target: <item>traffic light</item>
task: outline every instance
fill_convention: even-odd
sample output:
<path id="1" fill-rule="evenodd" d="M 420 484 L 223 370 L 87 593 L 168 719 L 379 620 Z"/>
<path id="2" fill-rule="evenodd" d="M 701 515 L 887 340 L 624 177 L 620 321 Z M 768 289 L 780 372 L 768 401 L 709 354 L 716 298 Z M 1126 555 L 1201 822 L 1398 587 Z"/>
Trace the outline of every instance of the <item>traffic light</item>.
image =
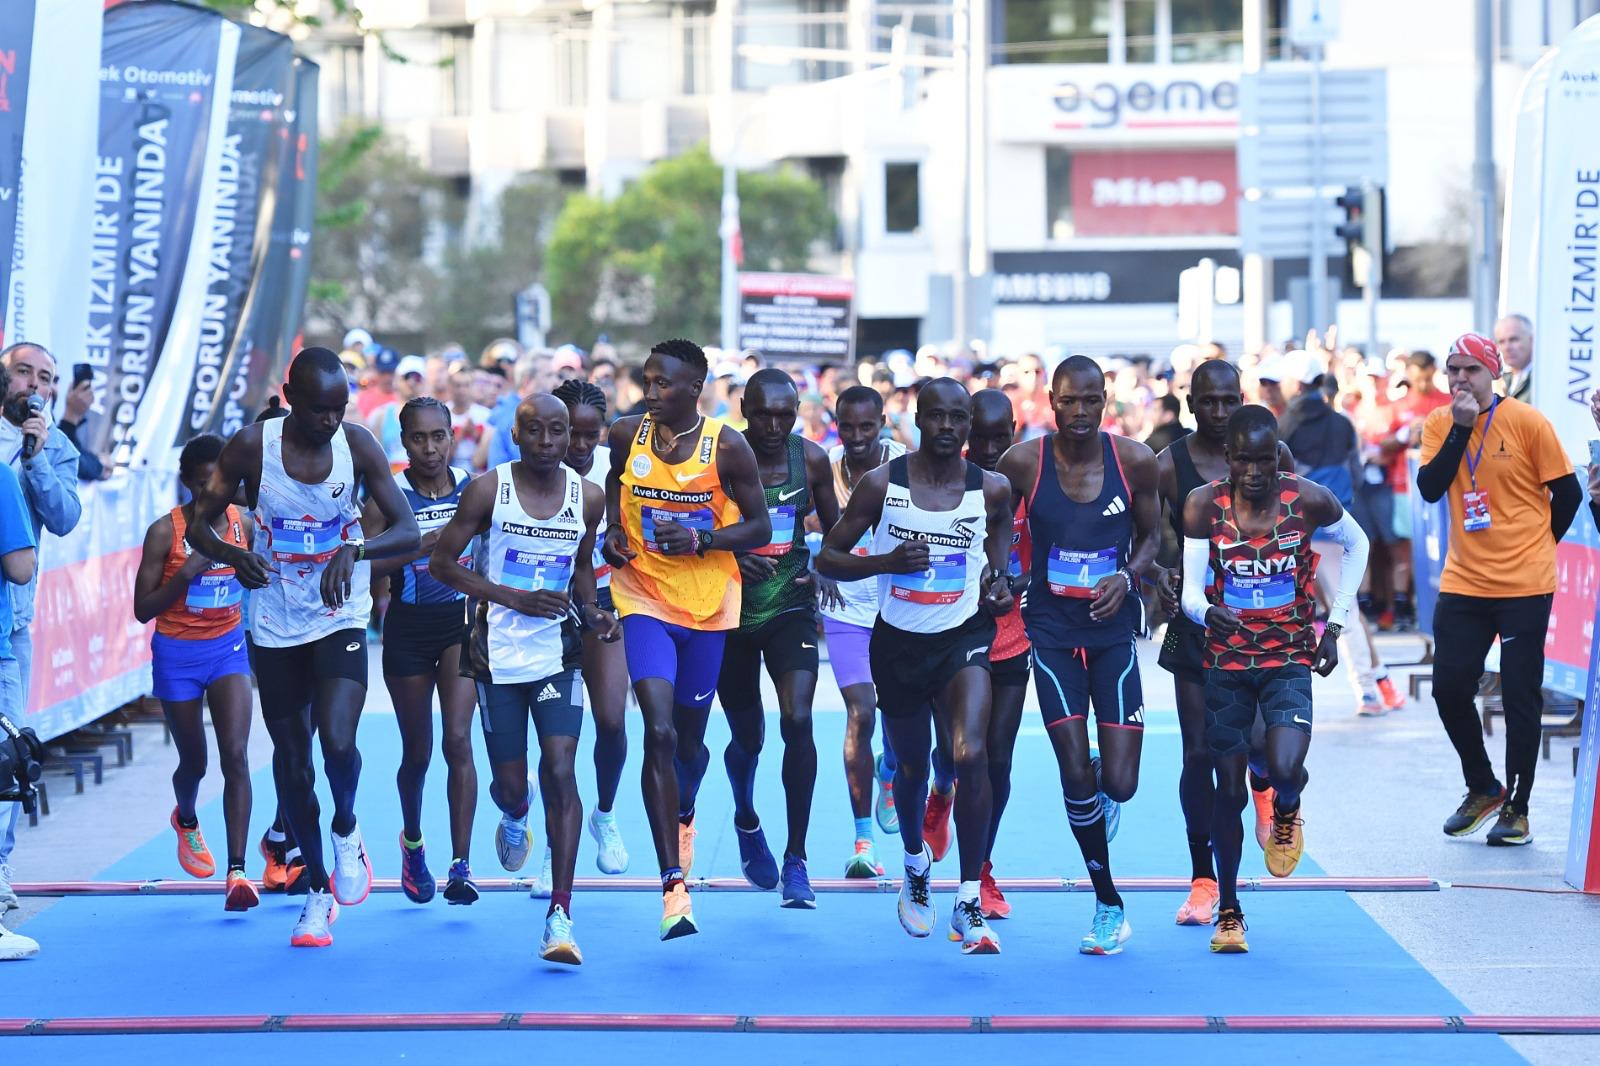
<path id="1" fill-rule="evenodd" d="M 1360 186 L 1350 186 L 1335 201 L 1344 212 L 1346 221 L 1336 227 L 1336 235 L 1346 242 L 1345 279 L 1355 287 L 1381 286 L 1385 254 L 1385 195 L 1382 186 L 1368 183 Z"/>

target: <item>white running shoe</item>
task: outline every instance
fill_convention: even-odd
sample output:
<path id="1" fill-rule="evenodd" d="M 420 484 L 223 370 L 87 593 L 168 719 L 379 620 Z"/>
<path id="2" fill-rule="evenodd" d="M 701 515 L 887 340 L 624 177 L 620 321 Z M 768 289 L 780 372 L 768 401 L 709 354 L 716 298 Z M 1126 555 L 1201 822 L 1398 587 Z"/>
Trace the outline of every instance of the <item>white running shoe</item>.
<path id="1" fill-rule="evenodd" d="M 904 879 L 897 903 L 899 922 L 908 934 L 916 938 L 925 938 L 931 934 L 936 918 L 936 913 L 931 894 L 931 866 L 918 873 L 907 866 L 904 873 Z"/>
<path id="2" fill-rule="evenodd" d="M 539 876 L 530 880 L 530 898 L 541 899 L 550 899 L 553 887 L 552 862 L 552 852 L 548 846 L 544 852 L 543 860 Z"/>
<path id="3" fill-rule="evenodd" d="M 326 947 L 332 944 L 331 926 L 338 916 L 338 904 L 330 892 L 310 890 L 300 917 L 294 927 L 290 945 L 297 947 Z"/>
<path id="4" fill-rule="evenodd" d="M 40 947 L 36 941 L 28 937 L 0 926 L 0 961 L 14 961 L 33 957 L 39 953 Z"/>
<path id="5" fill-rule="evenodd" d="M 598 845 L 596 864 L 601 872 L 610 875 L 624 874 L 629 866 L 629 857 L 618 829 L 614 813 L 603 813 L 596 807 L 588 820 L 589 831 Z"/>
<path id="6" fill-rule="evenodd" d="M 552 909 L 546 920 L 540 948 L 540 957 L 548 962 L 577 966 L 582 964 L 582 956 L 572 933 L 572 921 L 563 908 L 558 906 Z"/>
<path id="7" fill-rule="evenodd" d="M 365 900 L 370 893 L 372 881 L 372 868 L 365 852 L 359 826 L 355 826 L 347 837 L 330 831 L 334 853 L 334 868 L 331 879 L 332 894 L 338 902 L 347 906 L 357 905 Z"/>
<path id="8" fill-rule="evenodd" d="M 14 872 L 9 864 L 0 863 L 0 915 L 11 909 L 19 909 L 20 901 L 12 886 Z"/>
<path id="9" fill-rule="evenodd" d="M 999 938 L 993 927 L 984 919 L 978 899 L 958 900 L 952 912 L 950 940 L 960 942 L 963 954 L 998 954 L 1000 950 Z"/>
<path id="10" fill-rule="evenodd" d="M 517 872 L 524 866 L 532 846 L 527 812 L 520 818 L 514 818 L 503 811 L 495 835 L 495 843 L 498 858 L 503 868 L 509 872 Z M 537 804 L 537 788 L 535 780 L 530 776 L 528 780 L 528 811 L 532 811 Z"/>

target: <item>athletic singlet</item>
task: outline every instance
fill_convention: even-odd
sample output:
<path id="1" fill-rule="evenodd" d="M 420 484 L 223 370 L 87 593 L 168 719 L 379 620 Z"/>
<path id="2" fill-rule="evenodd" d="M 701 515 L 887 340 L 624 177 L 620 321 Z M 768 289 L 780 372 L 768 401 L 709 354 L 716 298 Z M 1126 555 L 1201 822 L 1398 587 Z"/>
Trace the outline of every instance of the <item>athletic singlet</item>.
<path id="1" fill-rule="evenodd" d="M 674 625 L 706 631 L 730 630 L 738 626 L 741 602 L 741 576 L 733 553 L 714 549 L 705 555 L 665 556 L 655 542 L 655 523 L 672 520 L 690 529 L 713 531 L 739 522 L 739 508 L 725 493 L 717 466 L 717 444 L 726 424 L 718 418 L 704 417 L 697 445 L 684 462 L 668 464 L 653 452 L 653 420 L 646 414 L 635 431 L 621 479 L 621 520 L 630 550 L 637 554 L 626 566 L 613 571 L 611 587 L 618 615 L 644 614 Z"/>
<path id="2" fill-rule="evenodd" d="M 907 457 L 892 459 L 881 518 L 874 534 L 872 555 L 887 555 L 903 542 L 925 542 L 929 551 L 929 569 L 911 574 L 881 574 L 879 616 L 888 624 L 904 631 L 931 634 L 953 630 L 968 620 L 979 610 L 980 581 L 986 561 L 987 511 L 983 494 L 983 469 L 967 461 L 964 492 L 955 509 L 932 512 L 916 505 L 911 496 Z"/>
<path id="3" fill-rule="evenodd" d="M 804 521 L 812 506 L 805 466 L 804 438 L 790 433 L 786 445 L 788 469 L 785 481 L 777 486 L 764 486 L 765 499 L 772 528 L 770 543 L 754 549 L 754 554 L 764 556 L 776 565 L 772 577 L 755 584 L 746 583 L 742 591 L 740 629 L 752 629 L 785 612 L 812 607 L 815 601 L 814 590 L 810 584 L 797 584 L 796 580 L 808 570 L 809 551 L 805 543 Z"/>
<path id="4" fill-rule="evenodd" d="M 597 591 L 610 586 L 612 569 L 602 553 L 605 524 L 611 520 L 607 514 L 603 519 L 600 530 L 596 537 L 592 563 L 594 571 Z M 611 464 L 609 447 L 600 444 L 594 451 L 589 471 L 582 476 L 605 492 L 607 475 Z"/>
<path id="5" fill-rule="evenodd" d="M 283 467 L 282 436 L 287 419 L 273 419 L 263 424 L 261 477 L 255 513 L 257 532 L 255 551 L 264 557 L 270 573 L 268 586 L 254 592 L 250 600 L 252 640 L 262 647 L 289 647 L 307 644 L 343 629 L 365 629 L 371 612 L 370 562 L 357 562 L 352 570 L 350 595 L 339 608 L 329 608 L 322 602 L 321 574 L 342 543 L 361 538 L 360 503 L 346 427 L 341 426 L 331 439 L 332 465 L 326 481 L 312 486 L 291 478 Z"/>
<path id="6" fill-rule="evenodd" d="M 1240 630 L 1223 640 L 1212 633 L 1207 641 L 1207 666 L 1222 669 L 1272 668 L 1290 664 L 1311 665 L 1315 647 L 1313 581 L 1317 560 L 1311 546 L 1311 529 L 1302 511 L 1298 476 L 1281 471 L 1278 475 L 1280 510 L 1276 526 L 1267 536 L 1244 538 L 1235 521 L 1231 483 L 1219 480 L 1209 516 L 1211 567 L 1214 579 L 1207 592 L 1211 603 L 1231 609 L 1244 622 Z"/>
<path id="7" fill-rule="evenodd" d="M 1189 450 L 1189 443 L 1193 438 L 1193 434 L 1187 434 L 1167 447 L 1167 451 L 1172 455 L 1179 505 L 1175 510 L 1169 510 L 1169 520 L 1176 534 L 1180 547 L 1184 539 L 1184 523 L 1183 516 L 1184 502 L 1193 490 L 1209 483 L 1198 471 Z M 1168 624 L 1180 628 L 1199 628 L 1180 610 L 1173 615 Z M 1208 566 L 1205 582 L 1207 588 L 1213 583 L 1214 577 Z M 1180 552 L 1178 570 L 1181 578 L 1182 561 Z"/>
<path id="8" fill-rule="evenodd" d="M 518 496 L 512 474 L 513 462 L 498 466 L 489 476 L 497 480 L 496 496 L 486 540 L 484 576 L 491 582 L 519 590 L 569 592 L 576 554 L 584 533 L 582 476 L 563 465 L 565 480 L 559 508 L 548 518 L 529 516 Z M 559 619 L 528 616 L 499 604 L 488 603 L 479 652 L 486 661 L 488 676 L 478 679 L 498 684 L 535 681 L 559 673 L 570 659 L 577 632 L 569 614 Z"/>
<path id="9" fill-rule="evenodd" d="M 1012 609 L 996 619 L 997 632 L 990 648 L 991 662 L 1002 662 L 1026 653 L 1031 646 L 1021 612 L 1021 595 L 1020 590 Z M 1008 575 L 1014 579 L 1024 574 L 1023 558 L 1031 558 L 1031 540 L 1028 533 L 1026 510 L 1027 505 L 1025 501 L 1019 503 L 1014 514 L 1008 569 Z"/>
<path id="10" fill-rule="evenodd" d="M 455 484 L 447 495 L 434 499 L 416 491 L 405 472 L 394 474 L 395 481 L 412 509 L 422 535 L 444 527 L 453 518 L 471 474 L 457 467 L 450 469 Z M 429 556 L 423 556 L 391 574 L 391 595 L 396 602 L 413 605 L 457 603 L 465 598 L 463 594 L 432 577 L 429 571 Z M 472 565 L 470 546 L 459 559 L 461 565 L 470 569 Z"/>
<path id="11" fill-rule="evenodd" d="M 1130 641 L 1139 623 L 1139 596 L 1134 592 L 1126 596 L 1116 617 L 1096 622 L 1090 614 L 1096 584 L 1127 565 L 1133 535 L 1132 500 L 1111 433 L 1101 433 L 1103 473 L 1101 491 L 1093 501 L 1081 504 L 1067 496 L 1061 486 L 1052 443 L 1055 435 L 1040 437 L 1039 475 L 1027 503 L 1032 551 L 1031 577 L 1022 612 L 1032 644 L 1049 649 L 1110 647 Z"/>
<path id="12" fill-rule="evenodd" d="M 213 639 L 230 633 L 240 625 L 243 590 L 232 566 L 213 560 L 208 567 L 190 580 L 184 597 L 171 605 L 156 618 L 156 630 L 159 635 L 186 640 L 202 640 Z M 174 535 L 163 566 L 162 584 L 169 582 L 191 555 L 193 550 L 185 540 L 187 524 L 180 506 L 170 511 Z M 244 539 L 242 519 L 237 508 L 230 504 L 225 511 L 226 528 L 220 537 L 225 543 L 248 549 Z"/>
<path id="13" fill-rule="evenodd" d="M 838 586 L 843 606 L 826 606 L 821 610 L 826 617 L 863 628 L 870 628 L 878 614 L 879 596 L 879 580 L 876 576 L 852 581 L 839 581 Z M 842 511 L 847 506 L 851 491 L 844 472 L 845 453 L 842 444 L 830 449 L 830 460 L 833 472 L 835 491 Z M 904 445 L 897 441 L 881 441 L 881 463 L 886 463 L 906 453 Z M 871 553 L 874 531 L 869 527 L 850 552 L 863 557 Z"/>

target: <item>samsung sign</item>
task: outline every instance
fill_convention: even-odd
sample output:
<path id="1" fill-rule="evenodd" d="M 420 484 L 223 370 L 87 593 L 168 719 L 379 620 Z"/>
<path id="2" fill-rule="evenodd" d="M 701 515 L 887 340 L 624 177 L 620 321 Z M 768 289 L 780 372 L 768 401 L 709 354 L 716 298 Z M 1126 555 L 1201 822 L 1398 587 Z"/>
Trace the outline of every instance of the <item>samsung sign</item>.
<path id="1" fill-rule="evenodd" d="M 1125 144 L 1142 140 L 1170 143 L 1233 141 L 1237 136 L 1239 107 L 1238 67 L 1220 65 L 1126 66 L 1084 65 L 1016 65 L 993 68 L 990 73 L 993 126 L 1000 141 L 1028 143 L 1089 143 L 1109 141 Z"/>

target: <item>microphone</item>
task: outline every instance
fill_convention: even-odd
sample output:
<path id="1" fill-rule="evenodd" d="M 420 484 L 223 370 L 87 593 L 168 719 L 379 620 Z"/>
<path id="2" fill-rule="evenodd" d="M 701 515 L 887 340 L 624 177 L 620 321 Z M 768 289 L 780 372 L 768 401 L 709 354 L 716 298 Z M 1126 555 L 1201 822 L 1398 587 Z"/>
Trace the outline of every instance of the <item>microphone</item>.
<path id="1" fill-rule="evenodd" d="M 40 442 L 36 434 L 30 433 L 24 435 L 22 451 L 22 457 L 29 460 L 37 453 Z M 28 397 L 27 404 L 29 417 L 40 415 L 46 410 L 46 402 L 43 397 L 35 393 Z"/>

